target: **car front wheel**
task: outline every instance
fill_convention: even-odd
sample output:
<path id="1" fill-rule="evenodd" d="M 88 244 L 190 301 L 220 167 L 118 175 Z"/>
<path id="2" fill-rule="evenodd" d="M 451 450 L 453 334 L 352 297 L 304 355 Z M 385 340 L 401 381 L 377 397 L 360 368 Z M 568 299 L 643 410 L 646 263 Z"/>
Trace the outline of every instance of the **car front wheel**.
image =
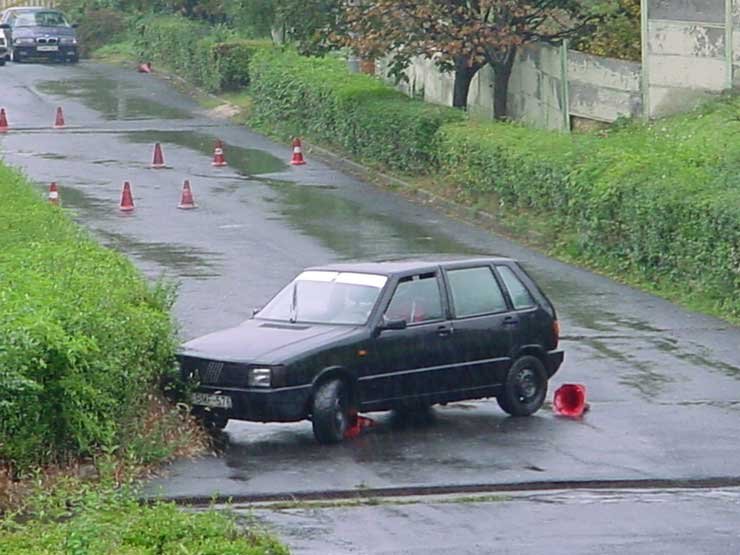
<path id="1" fill-rule="evenodd" d="M 350 404 L 348 388 L 342 380 L 334 379 L 321 384 L 316 391 L 313 401 L 312 410 L 312 421 L 314 435 L 318 442 L 324 444 L 335 444 L 342 441 L 350 424 Z"/>
<path id="2" fill-rule="evenodd" d="M 515 361 L 507 374 L 503 389 L 497 398 L 499 406 L 507 413 L 513 416 L 528 416 L 536 412 L 542 405 L 547 395 L 547 376 L 543 364 L 538 358 L 531 356 L 524 356 Z"/>

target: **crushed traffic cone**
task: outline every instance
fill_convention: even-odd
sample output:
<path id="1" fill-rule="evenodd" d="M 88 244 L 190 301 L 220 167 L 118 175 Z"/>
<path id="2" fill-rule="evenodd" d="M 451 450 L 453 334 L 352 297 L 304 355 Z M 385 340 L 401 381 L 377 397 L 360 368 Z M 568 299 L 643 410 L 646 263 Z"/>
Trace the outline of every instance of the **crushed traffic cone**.
<path id="1" fill-rule="evenodd" d="M 58 107 L 56 112 L 56 116 L 54 126 L 52 126 L 56 129 L 61 129 L 65 127 L 65 122 L 62 107 Z"/>
<path id="2" fill-rule="evenodd" d="M 193 209 L 197 207 L 194 201 L 189 179 L 184 181 L 184 182 L 180 204 L 178 206 L 179 209 Z"/>
<path id="3" fill-rule="evenodd" d="M 9 127 L 8 123 L 7 118 L 6 112 L 4 108 L 0 108 L 0 133 L 4 133 L 8 131 Z"/>
<path id="4" fill-rule="evenodd" d="M 60 197 L 57 184 L 56 182 L 52 182 L 49 187 L 48 200 L 49 204 L 60 205 Z"/>
<path id="5" fill-rule="evenodd" d="M 344 435 L 345 439 L 353 439 L 359 436 L 363 430 L 374 427 L 376 425 L 375 421 L 369 418 L 361 416 L 356 413 L 349 416 L 352 423 L 346 430 Z"/>
<path id="6" fill-rule="evenodd" d="M 291 162 L 292 165 L 302 165 L 306 163 L 303 154 L 301 140 L 297 137 L 292 141 L 293 150 L 293 154 Z"/>
<path id="7" fill-rule="evenodd" d="M 564 384 L 555 392 L 553 402 L 553 408 L 556 414 L 563 416 L 578 418 L 582 416 L 589 408 L 586 398 L 586 389 L 584 385 L 576 384 Z"/>
<path id="8" fill-rule="evenodd" d="M 144 73 L 148 74 L 152 72 L 151 62 L 148 62 L 144 63 L 140 63 L 137 68 L 139 73 Z"/>
<path id="9" fill-rule="evenodd" d="M 122 196 L 120 206 L 120 210 L 124 212 L 129 212 L 134 210 L 134 204 L 130 182 L 126 181 L 123 187 Z"/>
<path id="10" fill-rule="evenodd" d="M 163 154 L 162 148 L 160 143 L 156 143 L 154 149 L 153 157 L 153 161 L 150 167 L 154 169 L 160 169 L 166 167 Z"/>
<path id="11" fill-rule="evenodd" d="M 218 167 L 222 167 L 227 165 L 224 154 L 223 143 L 221 140 L 216 140 L 214 147 L 214 158 L 211 166 Z"/>

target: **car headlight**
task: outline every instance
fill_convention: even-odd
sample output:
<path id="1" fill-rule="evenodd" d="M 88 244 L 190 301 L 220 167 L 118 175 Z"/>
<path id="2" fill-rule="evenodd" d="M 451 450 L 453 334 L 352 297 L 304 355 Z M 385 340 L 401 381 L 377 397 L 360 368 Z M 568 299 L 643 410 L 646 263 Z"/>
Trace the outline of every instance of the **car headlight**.
<path id="1" fill-rule="evenodd" d="M 14 44 L 17 45 L 25 45 L 34 44 L 35 40 L 36 39 L 30 38 L 17 38 L 15 39 L 14 40 Z"/>
<path id="2" fill-rule="evenodd" d="M 253 368 L 248 370 L 248 385 L 252 387 L 271 387 L 271 378 L 272 372 L 270 368 Z"/>
<path id="3" fill-rule="evenodd" d="M 62 37 L 60 40 L 60 44 L 67 45 L 76 45 L 78 40 L 74 37 Z"/>

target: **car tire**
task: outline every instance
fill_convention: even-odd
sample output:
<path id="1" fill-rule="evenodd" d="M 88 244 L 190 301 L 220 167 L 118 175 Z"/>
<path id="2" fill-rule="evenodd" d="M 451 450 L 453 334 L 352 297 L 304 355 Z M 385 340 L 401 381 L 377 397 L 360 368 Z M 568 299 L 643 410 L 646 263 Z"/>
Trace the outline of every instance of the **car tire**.
<path id="1" fill-rule="evenodd" d="M 208 411 L 194 413 L 194 415 L 202 427 L 210 434 L 217 433 L 224 429 L 228 423 L 228 418 L 224 415 L 218 414 Z"/>
<path id="2" fill-rule="evenodd" d="M 548 381 L 544 366 L 540 360 L 533 356 L 525 356 L 516 360 L 509 370 L 503 385 L 503 390 L 497 397 L 498 405 L 508 414 L 514 416 L 528 416 L 540 409 L 546 397 Z"/>
<path id="3" fill-rule="evenodd" d="M 0 57 L 0 66 L 4 66 L 6 62 L 4 55 L 3 57 Z"/>
<path id="4" fill-rule="evenodd" d="M 312 406 L 312 420 L 314 436 L 320 444 L 336 444 L 342 441 L 350 424 L 350 416 L 351 410 L 349 392 L 348 388 L 344 381 L 337 379 L 333 379 L 320 385 L 314 395 Z"/>

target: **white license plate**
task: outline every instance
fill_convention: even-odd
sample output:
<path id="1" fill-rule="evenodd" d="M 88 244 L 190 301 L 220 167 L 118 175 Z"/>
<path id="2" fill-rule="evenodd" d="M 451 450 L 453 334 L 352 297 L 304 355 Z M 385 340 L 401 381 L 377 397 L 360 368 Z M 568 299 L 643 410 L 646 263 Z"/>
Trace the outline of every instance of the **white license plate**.
<path id="1" fill-rule="evenodd" d="M 215 408 L 229 409 L 232 408 L 232 399 L 228 396 L 195 392 L 192 395 L 192 404 L 195 405 L 205 406 Z"/>
<path id="2" fill-rule="evenodd" d="M 59 47 L 55 45 L 51 46 L 37 46 L 37 51 L 42 52 L 55 52 L 59 50 Z"/>

